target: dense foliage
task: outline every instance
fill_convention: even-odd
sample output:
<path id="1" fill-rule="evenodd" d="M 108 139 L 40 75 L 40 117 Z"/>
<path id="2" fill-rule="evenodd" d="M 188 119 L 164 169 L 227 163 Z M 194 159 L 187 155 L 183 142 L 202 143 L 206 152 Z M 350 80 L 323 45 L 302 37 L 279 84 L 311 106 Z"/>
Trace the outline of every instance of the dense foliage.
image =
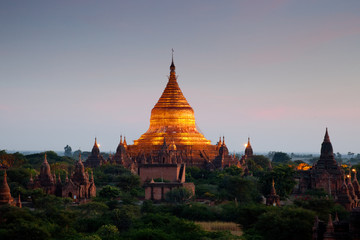
<path id="1" fill-rule="evenodd" d="M 192 200 L 186 189 L 174 189 L 166 194 L 167 203 L 155 204 L 151 201 L 138 201 L 145 196 L 138 177 L 119 165 L 104 165 L 93 170 L 98 195 L 90 202 L 79 205 L 72 203 L 72 199 L 45 195 L 41 189 L 30 190 L 26 188 L 30 175 L 35 176 L 38 172 L 44 157 L 44 153 L 24 155 L 18 153 L 8 154 L 4 151 L 0 151 L 1 164 L 6 163 L 9 184 L 13 196 L 20 194 L 24 207 L 20 209 L 16 207 L 4 206 L 0 207 L 0 239 L 86 239 L 91 240 L 116 239 L 239 239 L 228 231 L 216 232 L 203 231 L 194 221 L 214 221 L 235 222 L 242 227 L 244 234 L 240 239 L 252 239 L 264 240 L 281 239 L 311 239 L 311 231 L 315 215 L 326 221 L 329 213 L 338 215 L 340 219 L 348 219 L 348 212 L 327 198 L 323 191 L 309 191 L 306 197 L 295 199 L 291 205 L 284 207 L 268 207 L 261 203 L 270 191 L 271 183 L 274 178 L 277 194 L 286 200 L 295 184 L 294 177 L 295 172 L 291 164 L 276 164 L 271 168 L 270 160 L 263 156 L 256 156 L 247 160 L 249 168 L 249 175 L 245 177 L 241 168 L 233 167 L 210 171 L 194 167 L 188 167 L 186 174 L 187 181 L 196 183 L 196 199 L 202 199 L 201 203 Z M 66 175 L 73 171 L 75 159 L 59 156 L 53 152 L 47 152 L 47 158 L 52 170 L 64 180 Z M 356 169 L 360 170 L 359 164 Z"/>

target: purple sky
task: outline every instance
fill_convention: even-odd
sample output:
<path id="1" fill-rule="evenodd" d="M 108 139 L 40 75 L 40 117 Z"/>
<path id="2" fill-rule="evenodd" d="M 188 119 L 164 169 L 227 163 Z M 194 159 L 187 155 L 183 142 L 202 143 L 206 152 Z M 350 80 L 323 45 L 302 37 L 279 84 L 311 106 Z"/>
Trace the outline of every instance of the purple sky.
<path id="1" fill-rule="evenodd" d="M 0 1 L 0 149 L 15 150 L 62 150 L 68 143 L 73 149 L 90 150 L 96 135 L 103 151 L 114 151 L 119 141 L 119 134 L 125 134 L 129 143 L 138 138 L 149 126 L 150 111 L 160 96 L 167 82 L 171 57 L 171 48 L 175 48 L 175 62 L 179 85 L 195 112 L 197 123 L 206 138 L 215 143 L 220 135 L 225 135 L 227 145 L 231 151 L 242 151 L 249 135 L 255 151 L 319 152 L 326 125 L 335 151 L 360 153 L 359 141 L 360 131 L 360 0 L 253 1 L 147 1 L 14 1 Z"/>

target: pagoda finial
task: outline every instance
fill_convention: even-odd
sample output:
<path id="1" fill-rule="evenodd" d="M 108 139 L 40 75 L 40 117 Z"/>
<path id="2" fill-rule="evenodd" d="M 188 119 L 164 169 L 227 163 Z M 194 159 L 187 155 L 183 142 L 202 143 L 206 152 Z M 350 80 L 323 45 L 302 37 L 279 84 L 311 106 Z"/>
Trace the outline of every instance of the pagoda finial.
<path id="1" fill-rule="evenodd" d="M 16 202 L 16 206 L 20 208 L 22 208 L 22 206 L 20 194 L 18 194 L 18 198 Z"/>
<path id="2" fill-rule="evenodd" d="M 47 160 L 47 155 L 45 151 L 44 159 L 44 163 L 45 163 L 49 162 Z"/>
<path id="3" fill-rule="evenodd" d="M 125 146 L 126 147 L 127 146 L 126 137 L 127 136 L 124 136 L 124 140 L 123 143 Z"/>
<path id="4" fill-rule="evenodd" d="M 97 142 L 97 138 L 95 136 L 95 141 L 94 145 L 98 146 Z"/>
<path id="5" fill-rule="evenodd" d="M 326 126 L 326 132 L 324 138 L 324 142 L 330 142 L 330 140 L 328 132 L 328 128 Z"/>
<path id="6" fill-rule="evenodd" d="M 81 152 L 79 152 L 79 157 L 78 162 L 82 162 L 81 159 Z"/>
<path id="7" fill-rule="evenodd" d="M 248 145 L 250 145 L 250 137 L 248 137 Z"/>
<path id="8" fill-rule="evenodd" d="M 120 144 L 122 144 L 122 135 L 120 135 Z"/>
<path id="9" fill-rule="evenodd" d="M 171 72 L 170 70 L 171 73 L 175 73 L 175 68 L 173 54 L 174 56 L 174 49 L 172 49 L 172 62 L 170 68 Z"/>
<path id="10" fill-rule="evenodd" d="M 222 144 L 225 145 L 225 137 L 223 135 L 223 139 Z"/>

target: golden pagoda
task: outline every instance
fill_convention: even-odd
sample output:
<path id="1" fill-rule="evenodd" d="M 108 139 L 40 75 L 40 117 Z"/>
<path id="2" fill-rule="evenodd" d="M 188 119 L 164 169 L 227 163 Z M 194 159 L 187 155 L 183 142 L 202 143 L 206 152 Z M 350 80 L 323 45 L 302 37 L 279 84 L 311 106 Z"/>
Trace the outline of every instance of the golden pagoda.
<path id="1" fill-rule="evenodd" d="M 119 163 L 130 169 L 135 169 L 135 166 L 143 166 L 147 164 L 183 164 L 211 169 L 222 168 L 233 165 L 239 165 L 239 159 L 229 154 L 225 143 L 225 139 L 214 145 L 200 133 L 196 126 L 195 121 L 194 111 L 184 96 L 178 84 L 175 69 L 173 57 L 170 67 L 170 75 L 166 86 L 160 98 L 151 111 L 150 124 L 149 129 L 143 134 L 131 146 L 120 142 L 119 146 L 115 155 L 121 157 L 121 162 L 118 157 L 114 161 Z"/>
<path id="2" fill-rule="evenodd" d="M 150 126 L 146 133 L 143 134 L 139 139 L 134 141 L 135 146 L 140 146 L 143 148 L 158 146 L 160 147 L 163 143 L 163 139 L 165 138 L 174 143 L 176 147 L 181 149 L 187 146 L 202 146 L 211 145 L 211 141 L 206 139 L 198 130 L 196 127 L 195 120 L 194 111 L 184 96 L 178 84 L 176 75 L 174 62 L 172 57 L 172 62 L 170 68 L 170 76 L 167 85 L 160 98 L 152 110 L 150 120 Z"/>

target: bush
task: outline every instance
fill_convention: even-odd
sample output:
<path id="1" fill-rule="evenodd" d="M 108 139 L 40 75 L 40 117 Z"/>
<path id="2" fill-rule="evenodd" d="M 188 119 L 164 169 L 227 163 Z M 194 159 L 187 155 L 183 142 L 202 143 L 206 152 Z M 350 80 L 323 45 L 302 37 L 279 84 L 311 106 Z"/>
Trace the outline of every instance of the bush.
<path id="1" fill-rule="evenodd" d="M 105 185 L 99 193 L 99 196 L 107 199 L 113 199 L 119 197 L 121 192 L 119 188 L 113 186 L 107 185 L 106 187 Z"/>
<path id="2" fill-rule="evenodd" d="M 166 193 L 165 198 L 166 201 L 170 203 L 183 203 L 189 200 L 192 196 L 192 192 L 189 190 L 185 188 L 181 187 L 182 188 L 177 188 L 170 191 Z"/>

